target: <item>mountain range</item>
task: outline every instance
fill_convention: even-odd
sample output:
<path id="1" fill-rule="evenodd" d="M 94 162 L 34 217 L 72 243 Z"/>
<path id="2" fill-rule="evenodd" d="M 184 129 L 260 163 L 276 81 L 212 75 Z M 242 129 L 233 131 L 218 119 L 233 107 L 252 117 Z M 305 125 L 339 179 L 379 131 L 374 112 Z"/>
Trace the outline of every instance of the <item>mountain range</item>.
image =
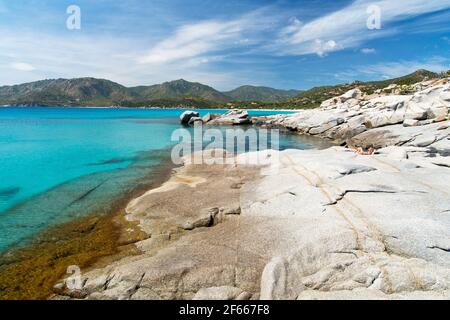
<path id="1" fill-rule="evenodd" d="M 73 79 L 58 79 L 44 80 L 17 85 L 0 87 L 0 104 L 21 105 L 78 105 L 109 106 L 113 105 L 126 106 L 137 106 L 141 105 L 150 106 L 164 106 L 172 104 L 195 103 L 210 103 L 221 105 L 234 101 L 254 101 L 275 102 L 294 97 L 301 91 L 293 90 L 279 90 L 265 87 L 243 86 L 228 92 L 221 92 L 209 86 L 200 83 L 187 81 L 182 79 L 149 86 L 126 87 L 108 80 L 92 78 L 77 78 Z"/>
<path id="2" fill-rule="evenodd" d="M 425 70 L 419 70 L 404 77 L 380 81 L 364 82 L 357 81 L 352 83 L 333 86 L 316 87 L 306 91 L 292 90 L 280 90 L 267 87 L 246 85 L 227 92 L 222 92 L 201 83 L 187 81 L 182 79 L 155 85 L 145 86 L 127 87 L 108 80 L 92 78 L 58 79 L 44 80 L 16 85 L 0 87 L 0 105 L 15 105 L 32 106 L 36 105 L 53 106 L 113 106 L 136 107 L 174 107 L 221 108 L 228 107 L 251 108 L 310 108 L 317 107 L 323 101 L 329 98 L 343 93 L 351 88 L 358 87 L 369 93 L 393 83 L 406 85 L 418 82 L 428 78 L 435 78 L 441 75 Z"/>

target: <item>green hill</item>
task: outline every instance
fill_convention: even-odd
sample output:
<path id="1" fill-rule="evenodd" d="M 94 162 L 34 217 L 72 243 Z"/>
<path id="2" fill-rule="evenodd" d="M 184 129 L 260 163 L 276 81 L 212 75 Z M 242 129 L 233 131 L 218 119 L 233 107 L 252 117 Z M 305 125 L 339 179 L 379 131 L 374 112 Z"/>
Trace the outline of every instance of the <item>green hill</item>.
<path id="1" fill-rule="evenodd" d="M 209 86 L 194 82 L 190 82 L 182 79 L 178 80 L 172 81 L 150 86 L 141 86 L 129 88 L 130 92 L 142 99 L 146 100 L 163 99 L 185 98 L 187 97 L 222 102 L 227 102 L 231 100 L 228 96 L 216 90 Z"/>
<path id="2" fill-rule="evenodd" d="M 107 104 L 114 101 L 130 100 L 135 98 L 126 87 L 108 80 L 91 78 L 80 78 L 76 79 L 63 79 L 45 80 L 17 85 L 0 87 L 0 103 L 5 104 L 41 104 L 45 105 L 62 104 L 77 104 L 81 105 L 88 104 Z"/>
<path id="3" fill-rule="evenodd" d="M 289 101 L 295 103 L 299 106 L 309 108 L 318 107 L 323 101 L 342 94 L 351 89 L 358 87 L 364 92 L 370 94 L 379 89 L 385 88 L 391 84 L 404 85 L 410 85 L 427 79 L 438 78 L 438 74 L 425 70 L 418 70 L 413 73 L 399 78 L 397 78 L 379 81 L 364 82 L 356 81 L 352 83 L 333 86 L 316 87 L 301 93 L 297 96 Z"/>
<path id="4" fill-rule="evenodd" d="M 380 88 L 384 88 L 391 84 L 408 85 L 422 81 L 426 79 L 437 78 L 444 75 L 438 74 L 425 70 L 420 70 L 403 77 L 381 81 L 361 82 L 357 81 L 349 84 L 317 87 L 305 91 L 287 90 L 281 90 L 265 87 L 243 86 L 227 92 L 221 92 L 209 86 L 184 80 L 178 80 L 150 86 L 140 86 L 128 88 L 117 83 L 104 79 L 88 78 L 44 80 L 17 85 L 0 87 L 0 105 L 35 105 L 58 106 L 113 106 L 146 107 L 233 108 L 231 107 L 244 108 L 301 109 L 318 107 L 325 100 L 343 93 L 356 87 L 369 94 Z"/>
<path id="5" fill-rule="evenodd" d="M 137 107 L 141 106 L 154 107 L 193 107 L 198 106 L 223 107 L 225 103 L 231 101 L 231 98 L 208 86 L 183 80 L 178 80 L 156 85 L 133 87 L 129 88 L 108 80 L 92 78 L 79 78 L 75 79 L 63 79 L 45 80 L 11 86 L 0 87 L 0 105 L 35 105 L 58 106 L 126 106 Z"/>
<path id="6" fill-rule="evenodd" d="M 249 101 L 272 102 L 281 101 L 289 99 L 294 97 L 301 92 L 297 90 L 281 90 L 268 87 L 259 86 L 255 86 L 245 85 L 246 86 L 241 86 L 233 90 L 223 93 L 228 96 L 235 101 Z"/>
<path id="7" fill-rule="evenodd" d="M 351 89 L 358 87 L 365 93 L 370 94 L 379 89 L 385 88 L 391 84 L 404 85 L 410 85 L 428 79 L 439 78 L 445 74 L 439 74 L 425 70 L 418 70 L 406 76 L 379 81 L 372 81 L 366 82 L 356 81 L 352 83 L 342 84 L 331 86 L 323 86 L 317 87 L 301 92 L 295 97 L 285 101 L 270 103 L 258 103 L 253 105 L 252 108 L 289 109 L 309 109 L 319 107 L 322 102 L 333 97 L 340 95 Z M 237 102 L 234 106 L 239 108 L 246 104 L 242 102 Z"/>

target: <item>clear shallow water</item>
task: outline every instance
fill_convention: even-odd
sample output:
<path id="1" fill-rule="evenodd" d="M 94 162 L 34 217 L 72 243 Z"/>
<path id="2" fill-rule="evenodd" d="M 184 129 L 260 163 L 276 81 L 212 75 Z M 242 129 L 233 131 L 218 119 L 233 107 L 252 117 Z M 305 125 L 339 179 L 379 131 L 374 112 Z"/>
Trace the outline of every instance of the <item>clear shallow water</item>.
<path id="1" fill-rule="evenodd" d="M 51 224 L 67 221 L 89 212 L 107 211 L 115 204 L 111 199 L 130 191 L 139 183 L 147 183 L 153 172 L 161 162 L 166 161 L 170 151 L 172 131 L 180 127 L 178 118 L 182 110 L 130 109 L 42 108 L 0 108 L 0 251 Z M 304 138 L 287 135 L 281 135 L 280 148 L 312 148 L 318 146 L 315 142 Z M 253 111 L 252 115 L 265 115 L 282 112 Z M 208 112 L 224 112 L 224 110 L 198 110 L 202 115 Z"/>

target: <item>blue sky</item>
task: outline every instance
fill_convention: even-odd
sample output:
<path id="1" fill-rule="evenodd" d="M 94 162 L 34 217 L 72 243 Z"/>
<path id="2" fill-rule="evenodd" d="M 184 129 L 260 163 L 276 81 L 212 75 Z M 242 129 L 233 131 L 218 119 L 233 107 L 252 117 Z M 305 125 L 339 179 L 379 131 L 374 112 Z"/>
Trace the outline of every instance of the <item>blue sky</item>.
<path id="1" fill-rule="evenodd" d="M 49 78 L 68 78 L 89 76 L 109 79 L 128 86 L 154 84 L 181 78 L 207 84 L 222 90 L 228 90 L 243 84 L 262 85 L 288 89 L 300 89 L 359 80 L 373 80 L 400 76 L 421 68 L 437 71 L 450 69 L 450 0 L 378 0 L 292 1 L 242 0 L 124 0 L 120 1 L 106 0 L 0 0 L 0 85 L 8 85 Z M 66 26 L 68 5 L 77 5 L 81 10 L 81 30 L 69 30 Z M 369 30 L 367 24 L 370 14 L 367 10 L 375 5 L 380 10 L 381 28 Z"/>

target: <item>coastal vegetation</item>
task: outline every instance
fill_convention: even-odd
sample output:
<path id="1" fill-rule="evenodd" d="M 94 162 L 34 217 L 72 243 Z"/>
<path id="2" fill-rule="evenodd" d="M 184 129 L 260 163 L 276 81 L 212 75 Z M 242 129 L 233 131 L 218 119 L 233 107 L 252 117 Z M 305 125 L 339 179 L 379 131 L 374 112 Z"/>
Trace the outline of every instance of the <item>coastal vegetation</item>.
<path id="1" fill-rule="evenodd" d="M 368 81 L 370 82 L 355 81 L 351 83 L 341 84 L 333 86 L 323 86 L 317 87 L 301 92 L 295 97 L 285 101 L 279 101 L 270 103 L 264 102 L 255 103 L 251 108 L 270 109 L 311 109 L 319 107 L 322 102 L 336 96 L 338 96 L 348 91 L 357 87 L 364 93 L 371 94 L 377 90 L 385 88 L 392 84 L 403 85 L 411 85 L 427 79 L 431 79 L 444 77 L 445 73 L 439 74 L 425 70 L 418 70 L 410 74 L 397 78 L 378 81 Z M 238 108 L 244 108 L 246 104 L 245 102 L 236 102 L 235 105 Z"/>
<path id="2" fill-rule="evenodd" d="M 268 87 L 255 86 L 245 85 L 246 86 L 241 86 L 233 90 L 223 93 L 225 94 L 233 99 L 233 101 L 253 101 L 274 102 L 287 100 L 294 97 L 298 95 L 301 91 L 297 90 L 280 90 Z"/>

